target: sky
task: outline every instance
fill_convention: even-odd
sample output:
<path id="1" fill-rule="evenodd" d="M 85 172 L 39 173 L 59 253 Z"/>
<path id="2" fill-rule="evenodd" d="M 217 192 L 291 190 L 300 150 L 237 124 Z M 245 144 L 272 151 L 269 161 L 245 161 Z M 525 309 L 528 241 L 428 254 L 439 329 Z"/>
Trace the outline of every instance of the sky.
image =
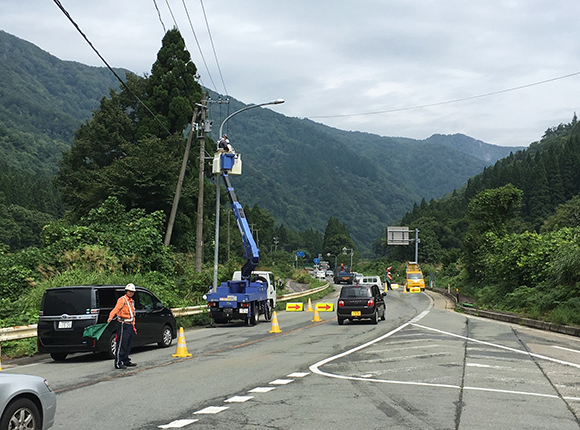
<path id="1" fill-rule="evenodd" d="M 433 134 L 463 134 L 499 146 L 526 146 L 540 139 L 547 129 L 571 121 L 575 111 L 580 113 L 580 0 L 489 0 L 476 2 L 463 0 L 292 0 L 58 0 L 111 67 L 127 68 L 140 76 L 150 72 L 165 32 L 177 25 L 197 67 L 202 85 L 248 104 L 258 104 L 281 98 L 286 102 L 271 109 L 290 117 L 306 118 L 340 129 L 425 140 Z M 96 66 L 105 66 L 53 0 L 0 0 L 0 29 L 32 43 L 59 58 Z"/>

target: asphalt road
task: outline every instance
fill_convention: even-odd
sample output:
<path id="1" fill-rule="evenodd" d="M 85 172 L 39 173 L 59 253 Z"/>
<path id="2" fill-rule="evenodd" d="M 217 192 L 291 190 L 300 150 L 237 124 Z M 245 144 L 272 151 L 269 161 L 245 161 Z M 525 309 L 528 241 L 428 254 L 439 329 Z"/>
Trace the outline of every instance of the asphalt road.
<path id="1" fill-rule="evenodd" d="M 73 355 L 60 364 L 46 356 L 4 363 L 4 371 L 35 374 L 45 377 L 57 393 L 57 412 L 54 429 L 155 429 L 162 428 L 207 429 L 379 429 L 578 429 L 580 413 L 580 339 L 445 311 L 445 301 L 437 294 L 407 294 L 396 290 L 388 293 L 388 319 L 375 325 L 365 322 L 347 323 L 338 327 L 334 313 L 320 312 L 321 322 L 311 322 L 313 314 L 308 312 L 277 312 L 281 334 L 269 333 L 272 323 L 260 322 L 255 328 L 237 324 L 186 330 L 186 346 L 192 357 L 174 358 L 176 344 L 166 350 L 153 346 L 136 350 L 131 356 L 139 367 L 129 370 L 114 370 L 112 361 L 90 354 Z M 319 302 L 336 303 L 336 293 Z"/>

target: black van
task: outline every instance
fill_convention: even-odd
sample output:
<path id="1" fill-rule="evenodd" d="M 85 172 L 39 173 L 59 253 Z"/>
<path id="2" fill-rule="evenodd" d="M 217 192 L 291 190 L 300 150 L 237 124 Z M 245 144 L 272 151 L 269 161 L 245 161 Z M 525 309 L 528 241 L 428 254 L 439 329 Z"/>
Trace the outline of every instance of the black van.
<path id="1" fill-rule="evenodd" d="M 114 307 L 118 298 L 125 294 L 125 286 L 66 286 L 46 290 L 42 299 L 37 330 L 38 351 L 42 353 L 49 353 L 54 360 L 64 360 L 68 354 L 80 352 L 105 352 L 110 358 L 114 358 L 116 345 L 116 322 L 111 322 L 98 340 L 83 336 L 84 329 L 92 324 L 106 323 L 110 312 Z M 135 298 L 137 336 L 133 337 L 132 347 L 155 343 L 162 347 L 169 347 L 177 335 L 175 318 L 170 310 L 150 291 L 141 287 L 136 287 Z"/>

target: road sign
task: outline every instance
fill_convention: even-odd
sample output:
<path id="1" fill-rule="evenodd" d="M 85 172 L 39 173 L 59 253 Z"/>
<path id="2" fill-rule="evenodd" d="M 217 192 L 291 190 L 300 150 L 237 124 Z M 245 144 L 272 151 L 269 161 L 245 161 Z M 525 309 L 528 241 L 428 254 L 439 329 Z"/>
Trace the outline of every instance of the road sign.
<path id="1" fill-rule="evenodd" d="M 409 290 L 410 293 L 421 293 L 421 288 L 419 287 L 411 287 Z"/>
<path id="2" fill-rule="evenodd" d="M 317 303 L 316 305 L 316 309 L 320 312 L 333 312 L 334 310 L 334 304 L 332 303 Z"/>
<path id="3" fill-rule="evenodd" d="M 320 259 L 318 258 L 314 258 L 313 261 L 316 265 L 317 264 L 320 262 Z"/>
<path id="4" fill-rule="evenodd" d="M 387 245 L 409 245 L 409 227 L 387 227 Z"/>
<path id="5" fill-rule="evenodd" d="M 303 257 L 301 258 L 305 257 L 305 252 L 303 251 L 297 251 L 296 254 L 297 257 Z"/>
<path id="6" fill-rule="evenodd" d="M 287 303 L 286 306 L 286 311 L 297 311 L 299 312 L 304 310 L 304 303 Z"/>

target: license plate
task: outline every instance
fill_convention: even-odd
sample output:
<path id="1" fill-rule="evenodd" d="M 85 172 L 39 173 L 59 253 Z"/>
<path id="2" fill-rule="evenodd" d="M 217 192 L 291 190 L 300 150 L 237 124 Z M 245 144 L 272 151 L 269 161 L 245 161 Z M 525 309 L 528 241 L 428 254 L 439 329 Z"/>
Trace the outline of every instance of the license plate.
<path id="1" fill-rule="evenodd" d="M 61 329 L 68 329 L 72 328 L 72 321 L 59 321 L 58 324 L 58 328 Z"/>
<path id="2" fill-rule="evenodd" d="M 361 311 L 351 311 L 351 316 L 361 316 Z"/>
<path id="3" fill-rule="evenodd" d="M 248 314 L 248 308 L 240 308 L 239 311 L 240 314 Z"/>

